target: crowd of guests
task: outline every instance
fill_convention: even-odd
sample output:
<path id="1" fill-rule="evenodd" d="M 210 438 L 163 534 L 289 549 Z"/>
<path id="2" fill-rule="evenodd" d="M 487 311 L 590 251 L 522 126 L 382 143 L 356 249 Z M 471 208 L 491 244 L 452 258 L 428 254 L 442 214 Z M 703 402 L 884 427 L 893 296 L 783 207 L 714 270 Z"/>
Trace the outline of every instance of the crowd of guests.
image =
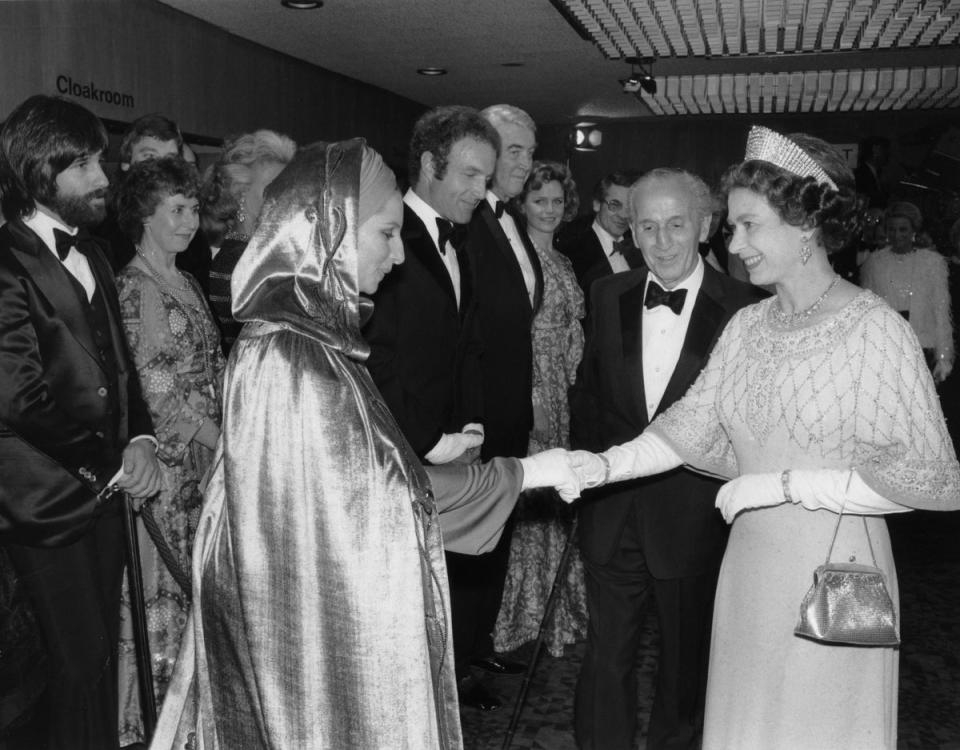
<path id="1" fill-rule="evenodd" d="M 360 139 L 303 145 L 268 129 L 233 137 L 201 174 L 174 121 L 157 113 L 136 120 L 122 140 L 116 179 L 105 175 L 106 132 L 90 111 L 62 99 L 36 96 L 9 113 L 0 137 L 0 455 L 0 591 L 24 608 L 15 637 L 41 655 L 22 684 L 8 734 L 23 747 L 248 747 L 461 748 L 460 709 L 494 710 L 502 704 L 483 673 L 511 674 L 527 668 L 503 655 L 536 638 L 566 545 L 577 543 L 545 635 L 549 651 L 587 639 L 575 703 L 575 739 L 582 750 L 630 749 L 636 734 L 636 654 L 645 610 L 654 606 L 660 627 L 658 673 L 646 747 L 748 748 L 895 748 L 897 651 L 824 646 L 793 636 L 793 622 L 813 569 L 823 560 L 840 511 L 865 520 L 843 524 L 835 545 L 842 560 L 874 553 L 896 597 L 896 577 L 883 513 L 959 507 L 960 474 L 935 387 L 950 378 L 954 355 L 949 272 L 960 255 L 960 220 L 950 231 L 950 263 L 932 247 L 917 206 L 900 201 L 872 210 L 856 186 L 882 169 L 882 143 L 855 177 L 838 152 L 820 139 L 756 128 L 715 194 L 697 175 L 672 167 L 612 173 L 599 182 L 582 217 L 575 178 L 563 163 L 534 160 L 538 128 L 526 111 L 511 105 L 432 108 L 413 125 L 404 191 L 383 159 Z M 138 510 L 142 602 L 126 587 L 120 507 L 128 501 Z M 138 671 L 131 609 L 145 608 L 152 681 Z M 155 734 L 144 726 L 145 690 L 163 706 Z M 839 254 L 857 258 L 861 290 L 836 265 Z"/>

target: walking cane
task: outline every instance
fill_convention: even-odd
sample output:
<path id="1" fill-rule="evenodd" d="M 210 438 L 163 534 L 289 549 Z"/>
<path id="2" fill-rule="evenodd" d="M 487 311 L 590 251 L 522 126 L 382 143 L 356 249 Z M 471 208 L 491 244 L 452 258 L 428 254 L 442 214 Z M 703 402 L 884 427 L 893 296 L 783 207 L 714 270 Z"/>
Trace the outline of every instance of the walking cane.
<path id="1" fill-rule="evenodd" d="M 562 586 L 573 548 L 573 540 L 576 533 L 578 517 L 575 513 L 565 540 L 564 546 L 539 628 L 532 656 L 527 667 L 519 692 L 515 701 L 514 708 L 501 750 L 509 750 L 525 703 L 527 694 L 534 674 L 547 629 L 550 623 L 562 590 Z"/>
<path id="2" fill-rule="evenodd" d="M 145 740 L 148 744 L 155 730 L 157 718 L 156 700 L 154 691 L 150 648 L 148 641 L 142 572 L 135 516 L 129 496 L 123 492 L 122 497 L 130 606 L 140 691 L 141 709 Z"/>

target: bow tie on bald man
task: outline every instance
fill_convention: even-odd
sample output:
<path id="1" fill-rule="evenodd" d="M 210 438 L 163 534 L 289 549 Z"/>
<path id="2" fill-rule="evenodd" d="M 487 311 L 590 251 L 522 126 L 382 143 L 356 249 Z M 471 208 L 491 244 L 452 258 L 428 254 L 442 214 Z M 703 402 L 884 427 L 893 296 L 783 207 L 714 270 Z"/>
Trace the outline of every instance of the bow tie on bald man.
<path id="1" fill-rule="evenodd" d="M 58 229 L 53 230 L 57 255 L 61 261 L 65 260 L 69 253 L 70 249 L 76 247 L 77 251 L 85 253 L 91 247 L 95 245 L 95 241 L 86 229 L 80 228 L 75 236 Z"/>
<path id="2" fill-rule="evenodd" d="M 661 305 L 667 306 L 674 314 L 680 315 L 682 310 L 687 293 L 687 289 L 681 289 L 670 291 L 665 290 L 655 282 L 651 280 L 648 285 L 645 297 L 644 306 L 648 309 L 652 309 Z"/>
<path id="3" fill-rule="evenodd" d="M 499 199 L 495 201 L 494 207 L 494 211 L 495 215 L 498 219 L 502 217 L 504 213 L 506 204 Z"/>
<path id="4" fill-rule="evenodd" d="M 445 254 L 447 241 L 456 250 L 460 250 L 466 237 L 467 227 L 465 224 L 456 224 L 438 216 L 436 220 L 438 229 L 438 246 L 441 254 Z"/>

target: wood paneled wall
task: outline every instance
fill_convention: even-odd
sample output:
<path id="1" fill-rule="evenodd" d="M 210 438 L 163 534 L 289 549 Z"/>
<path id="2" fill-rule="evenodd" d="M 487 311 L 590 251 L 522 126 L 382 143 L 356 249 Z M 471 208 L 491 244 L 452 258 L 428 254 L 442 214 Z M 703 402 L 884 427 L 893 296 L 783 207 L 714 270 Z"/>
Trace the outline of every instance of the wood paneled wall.
<path id="1" fill-rule="evenodd" d="M 35 93 L 64 94 L 104 118 L 128 122 L 145 113 L 160 111 L 176 120 L 184 132 L 214 138 L 268 127 L 287 134 L 300 143 L 363 135 L 393 166 L 402 166 L 412 124 L 426 107 L 408 99 L 316 67 L 253 44 L 152 0 L 0 0 L 0 121 L 20 101 Z M 133 99 L 114 103 L 112 94 L 99 101 L 63 92 L 68 77 L 79 87 L 92 85 L 99 91 L 117 92 Z"/>

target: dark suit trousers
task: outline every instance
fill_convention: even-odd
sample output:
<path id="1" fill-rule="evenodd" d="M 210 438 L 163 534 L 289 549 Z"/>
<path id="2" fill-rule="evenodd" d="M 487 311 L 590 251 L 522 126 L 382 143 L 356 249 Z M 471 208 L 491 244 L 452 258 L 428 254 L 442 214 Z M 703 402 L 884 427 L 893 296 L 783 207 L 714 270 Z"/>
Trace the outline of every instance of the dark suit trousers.
<path id="1" fill-rule="evenodd" d="M 638 707 L 636 667 L 645 606 L 649 596 L 654 596 L 660 632 L 660 648 L 655 696 L 647 736 L 647 749 L 698 747 L 705 690 L 713 596 L 716 583 L 716 573 L 677 579 L 656 579 L 649 573 L 640 541 L 640 515 L 635 504 L 627 519 L 618 549 L 606 564 L 599 565 L 584 558 L 586 589 L 589 617 L 587 645 L 575 695 L 575 734 L 580 750 L 629 750 L 634 747 Z"/>
<path id="2" fill-rule="evenodd" d="M 35 716 L 35 723 L 45 737 L 47 750 L 99 750 L 118 747 L 118 705 L 117 662 L 120 598 L 124 550 L 121 517 L 115 514 L 100 518 L 80 540 L 64 547 L 42 548 L 9 545 L 7 550 L 34 608 L 47 648 L 50 669 L 48 687 Z"/>

